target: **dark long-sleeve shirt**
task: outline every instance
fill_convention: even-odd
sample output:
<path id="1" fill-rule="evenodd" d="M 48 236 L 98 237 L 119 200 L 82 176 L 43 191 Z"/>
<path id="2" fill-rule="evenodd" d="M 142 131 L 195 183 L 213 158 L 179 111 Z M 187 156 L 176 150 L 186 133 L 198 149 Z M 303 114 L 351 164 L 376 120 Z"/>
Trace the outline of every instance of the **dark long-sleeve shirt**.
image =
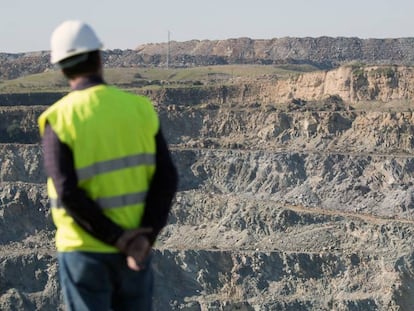
<path id="1" fill-rule="evenodd" d="M 50 125 L 46 125 L 42 140 L 44 153 L 44 164 L 47 175 L 52 178 L 58 195 L 68 213 L 72 216 L 78 225 L 95 237 L 108 244 L 114 245 L 117 240 L 122 234 L 124 230 L 118 225 L 104 215 L 98 203 L 91 199 L 84 190 L 78 187 L 78 180 L 73 160 L 73 155 L 71 149 L 66 145 L 60 142 Z M 177 189 L 178 180 L 177 173 L 161 130 L 160 129 L 155 138 L 156 142 L 156 169 L 146 198 L 144 214 L 141 223 L 141 227 L 151 227 L 153 231 L 148 236 L 152 244 L 162 228 L 166 225 L 173 198 Z M 86 87 L 93 85 L 93 83 L 86 85 Z"/>

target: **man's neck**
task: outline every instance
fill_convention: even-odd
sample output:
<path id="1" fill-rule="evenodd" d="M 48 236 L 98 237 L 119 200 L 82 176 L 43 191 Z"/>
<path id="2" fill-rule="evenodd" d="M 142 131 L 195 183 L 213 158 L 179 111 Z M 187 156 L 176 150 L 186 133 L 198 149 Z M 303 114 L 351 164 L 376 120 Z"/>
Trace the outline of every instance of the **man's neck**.
<path id="1" fill-rule="evenodd" d="M 102 77 L 102 75 L 98 74 L 93 74 L 95 75 L 79 76 L 69 80 L 69 84 L 72 90 L 82 90 L 96 85 L 103 84 L 105 83 Z"/>

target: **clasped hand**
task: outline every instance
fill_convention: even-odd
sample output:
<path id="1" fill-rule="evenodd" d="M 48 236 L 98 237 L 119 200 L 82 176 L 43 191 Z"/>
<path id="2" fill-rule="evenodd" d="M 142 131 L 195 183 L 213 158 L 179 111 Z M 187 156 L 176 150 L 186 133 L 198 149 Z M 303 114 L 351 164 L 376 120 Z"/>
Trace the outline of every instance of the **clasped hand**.
<path id="1" fill-rule="evenodd" d="M 123 252 L 127 257 L 127 264 L 130 269 L 137 271 L 139 271 L 145 268 L 143 264 L 145 260 L 148 256 L 151 250 L 151 245 L 147 236 L 145 235 L 152 232 L 152 228 L 139 228 L 137 229 L 133 229 L 127 230 L 120 236 L 116 242 L 115 246 Z"/>

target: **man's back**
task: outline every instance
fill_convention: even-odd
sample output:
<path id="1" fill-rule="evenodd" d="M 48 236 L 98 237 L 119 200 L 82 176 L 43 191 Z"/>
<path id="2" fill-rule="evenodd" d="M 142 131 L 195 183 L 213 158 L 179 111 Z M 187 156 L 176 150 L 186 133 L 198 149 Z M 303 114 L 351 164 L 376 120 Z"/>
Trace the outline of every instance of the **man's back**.
<path id="1" fill-rule="evenodd" d="M 177 174 L 159 124 L 158 117 L 149 99 L 131 94 L 105 84 L 102 74 L 101 48 L 102 44 L 90 26 L 80 21 L 66 21 L 56 28 L 51 37 L 51 61 L 60 67 L 73 91 L 44 112 L 39 118 L 39 127 L 42 137 L 45 167 L 48 178 L 48 191 L 53 219 L 57 229 L 56 242 L 58 250 L 59 274 L 67 310 L 150 310 L 152 298 L 151 248 L 157 236 L 166 223 L 177 186 Z"/>

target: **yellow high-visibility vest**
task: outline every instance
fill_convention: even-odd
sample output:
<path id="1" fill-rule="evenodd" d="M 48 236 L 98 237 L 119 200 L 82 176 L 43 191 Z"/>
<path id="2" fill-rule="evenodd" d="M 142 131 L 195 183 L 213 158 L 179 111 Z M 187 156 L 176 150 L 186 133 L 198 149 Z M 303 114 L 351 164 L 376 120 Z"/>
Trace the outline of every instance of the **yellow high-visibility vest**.
<path id="1" fill-rule="evenodd" d="M 97 202 L 101 207 L 105 215 L 125 229 L 137 228 L 140 224 L 144 210 L 145 197 L 155 170 L 155 136 L 159 128 L 159 122 L 158 117 L 149 99 L 122 91 L 114 87 L 105 85 L 98 85 L 83 90 L 71 92 L 42 113 L 38 120 L 40 134 L 43 135 L 46 123 L 49 123 L 61 142 L 69 146 L 73 154 L 74 164 L 78 178 L 78 186 L 86 191 L 89 197 Z M 74 220 L 65 210 L 59 200 L 52 180 L 48 177 L 47 188 L 51 204 L 52 218 L 57 228 L 56 235 L 56 244 L 58 251 L 118 252 L 117 249 L 93 237 L 77 225 Z"/>

